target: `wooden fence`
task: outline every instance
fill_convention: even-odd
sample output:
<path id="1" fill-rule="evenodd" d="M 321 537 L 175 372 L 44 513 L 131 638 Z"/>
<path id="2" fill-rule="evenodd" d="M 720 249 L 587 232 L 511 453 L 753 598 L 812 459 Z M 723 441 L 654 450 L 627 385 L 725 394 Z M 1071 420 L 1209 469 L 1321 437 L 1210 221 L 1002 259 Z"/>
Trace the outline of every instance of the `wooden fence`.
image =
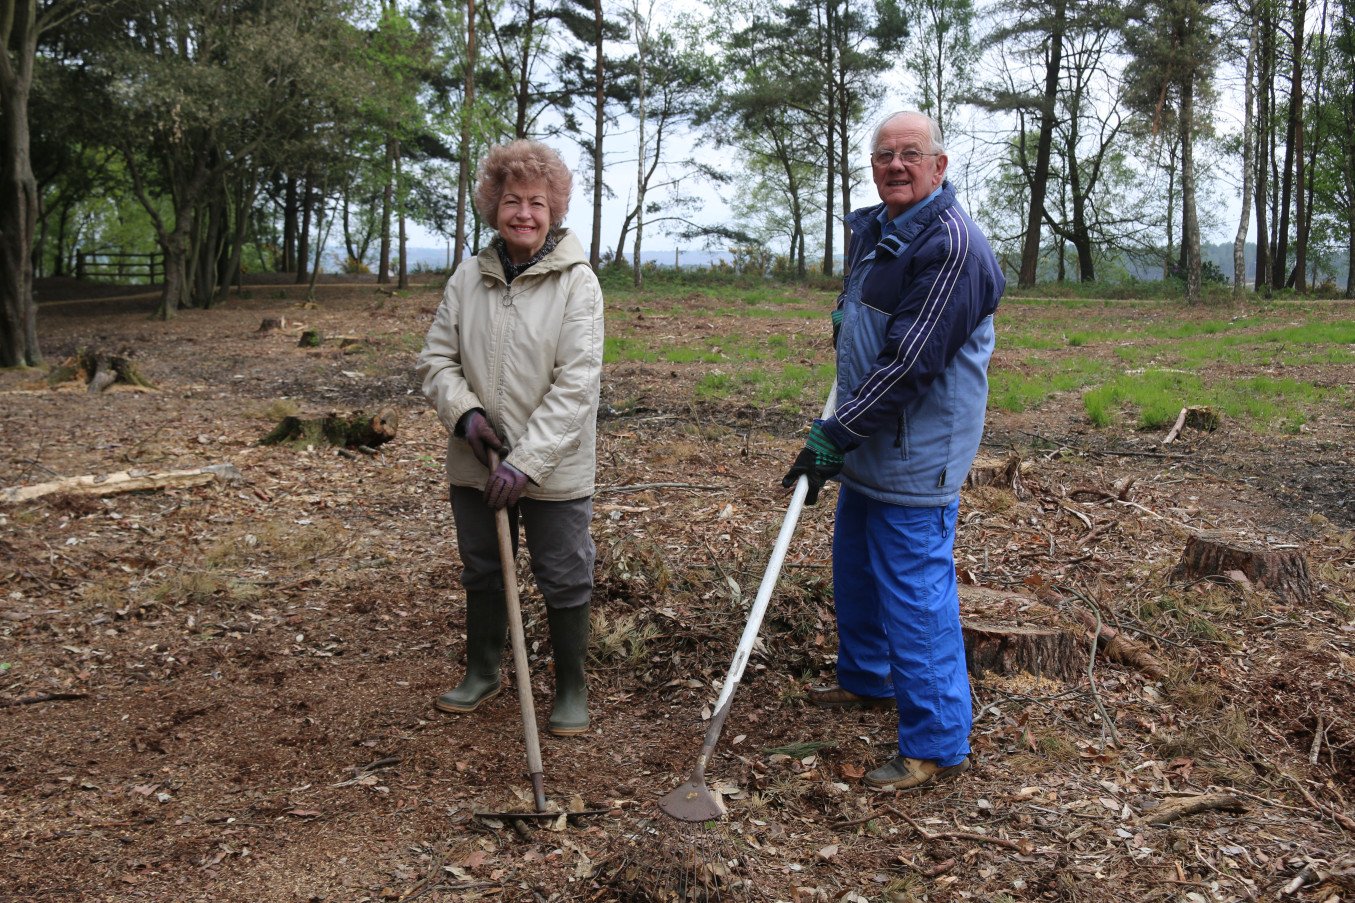
<path id="1" fill-rule="evenodd" d="M 164 263 L 163 254 L 158 252 L 141 254 L 97 251 L 93 252 L 77 251 L 76 264 L 76 277 L 81 280 L 108 281 L 120 283 L 158 283 L 164 279 Z"/>

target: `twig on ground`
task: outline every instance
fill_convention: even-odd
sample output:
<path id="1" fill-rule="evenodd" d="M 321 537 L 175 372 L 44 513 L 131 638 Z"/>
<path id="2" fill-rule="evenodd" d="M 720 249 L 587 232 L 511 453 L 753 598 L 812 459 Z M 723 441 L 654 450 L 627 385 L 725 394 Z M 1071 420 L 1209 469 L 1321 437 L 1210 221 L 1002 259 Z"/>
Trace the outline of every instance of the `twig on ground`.
<path id="1" fill-rule="evenodd" d="M 1100 608 L 1086 596 L 1081 596 L 1082 600 L 1091 607 L 1095 615 L 1095 628 L 1092 634 L 1089 655 L 1088 676 L 1091 694 L 1102 720 L 1103 730 L 1103 742 L 1107 732 L 1113 745 L 1119 747 L 1120 741 L 1114 725 L 1107 713 L 1097 688 L 1094 673 L 1098 644 L 1102 628 Z"/>

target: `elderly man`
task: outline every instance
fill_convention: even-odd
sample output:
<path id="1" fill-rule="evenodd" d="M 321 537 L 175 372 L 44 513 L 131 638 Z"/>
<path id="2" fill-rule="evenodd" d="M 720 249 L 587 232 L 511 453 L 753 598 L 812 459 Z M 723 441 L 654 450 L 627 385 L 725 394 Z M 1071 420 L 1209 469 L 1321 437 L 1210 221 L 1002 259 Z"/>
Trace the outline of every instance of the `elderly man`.
<path id="1" fill-rule="evenodd" d="M 959 492 L 981 440 L 987 397 L 987 368 L 995 343 L 993 317 L 1006 282 L 986 238 L 961 208 L 945 175 L 948 163 L 939 126 L 923 113 L 901 112 L 883 119 L 872 139 L 871 166 L 881 203 L 848 215 L 852 235 L 844 290 L 833 313 L 839 402 L 833 416 L 813 422 L 807 440 L 782 484 L 789 487 L 801 475 L 808 476 L 810 505 L 828 478 L 841 479 L 833 546 L 835 605 L 839 637 L 836 687 L 814 690 L 810 700 L 819 706 L 850 707 L 896 704 L 898 715 L 898 755 L 865 776 L 865 784 L 882 790 L 913 790 L 948 780 L 967 770 L 972 713 L 960 621 L 953 551 Z"/>

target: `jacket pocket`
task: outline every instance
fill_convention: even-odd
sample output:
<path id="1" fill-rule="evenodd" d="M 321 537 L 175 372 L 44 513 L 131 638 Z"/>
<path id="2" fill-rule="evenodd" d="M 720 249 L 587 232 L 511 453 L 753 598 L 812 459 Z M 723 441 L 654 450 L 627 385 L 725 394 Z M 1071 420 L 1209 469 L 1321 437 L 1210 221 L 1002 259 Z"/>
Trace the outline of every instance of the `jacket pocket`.
<path id="1" fill-rule="evenodd" d="M 909 459 L 909 450 L 907 420 L 905 414 L 900 414 L 897 418 L 895 436 L 893 445 L 899 457 L 904 460 Z"/>

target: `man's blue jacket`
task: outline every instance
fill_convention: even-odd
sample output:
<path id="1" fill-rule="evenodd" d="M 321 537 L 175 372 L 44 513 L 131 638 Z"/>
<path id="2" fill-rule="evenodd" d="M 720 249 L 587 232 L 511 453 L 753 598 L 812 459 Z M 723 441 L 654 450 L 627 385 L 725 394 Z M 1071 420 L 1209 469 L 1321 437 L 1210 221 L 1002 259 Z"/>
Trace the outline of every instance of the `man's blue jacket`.
<path id="1" fill-rule="evenodd" d="M 822 423 L 826 433 L 846 453 L 841 478 L 844 485 L 877 500 L 907 506 L 942 506 L 956 498 L 976 454 L 982 433 L 987 399 L 987 368 L 995 343 L 993 320 L 1006 280 L 984 235 L 957 203 L 952 185 L 945 181 L 940 191 L 897 232 L 881 240 L 880 205 L 855 211 L 845 219 L 853 233 L 848 256 L 848 275 L 873 249 L 876 255 L 859 293 L 843 292 L 843 321 L 837 341 L 837 412 Z"/>

